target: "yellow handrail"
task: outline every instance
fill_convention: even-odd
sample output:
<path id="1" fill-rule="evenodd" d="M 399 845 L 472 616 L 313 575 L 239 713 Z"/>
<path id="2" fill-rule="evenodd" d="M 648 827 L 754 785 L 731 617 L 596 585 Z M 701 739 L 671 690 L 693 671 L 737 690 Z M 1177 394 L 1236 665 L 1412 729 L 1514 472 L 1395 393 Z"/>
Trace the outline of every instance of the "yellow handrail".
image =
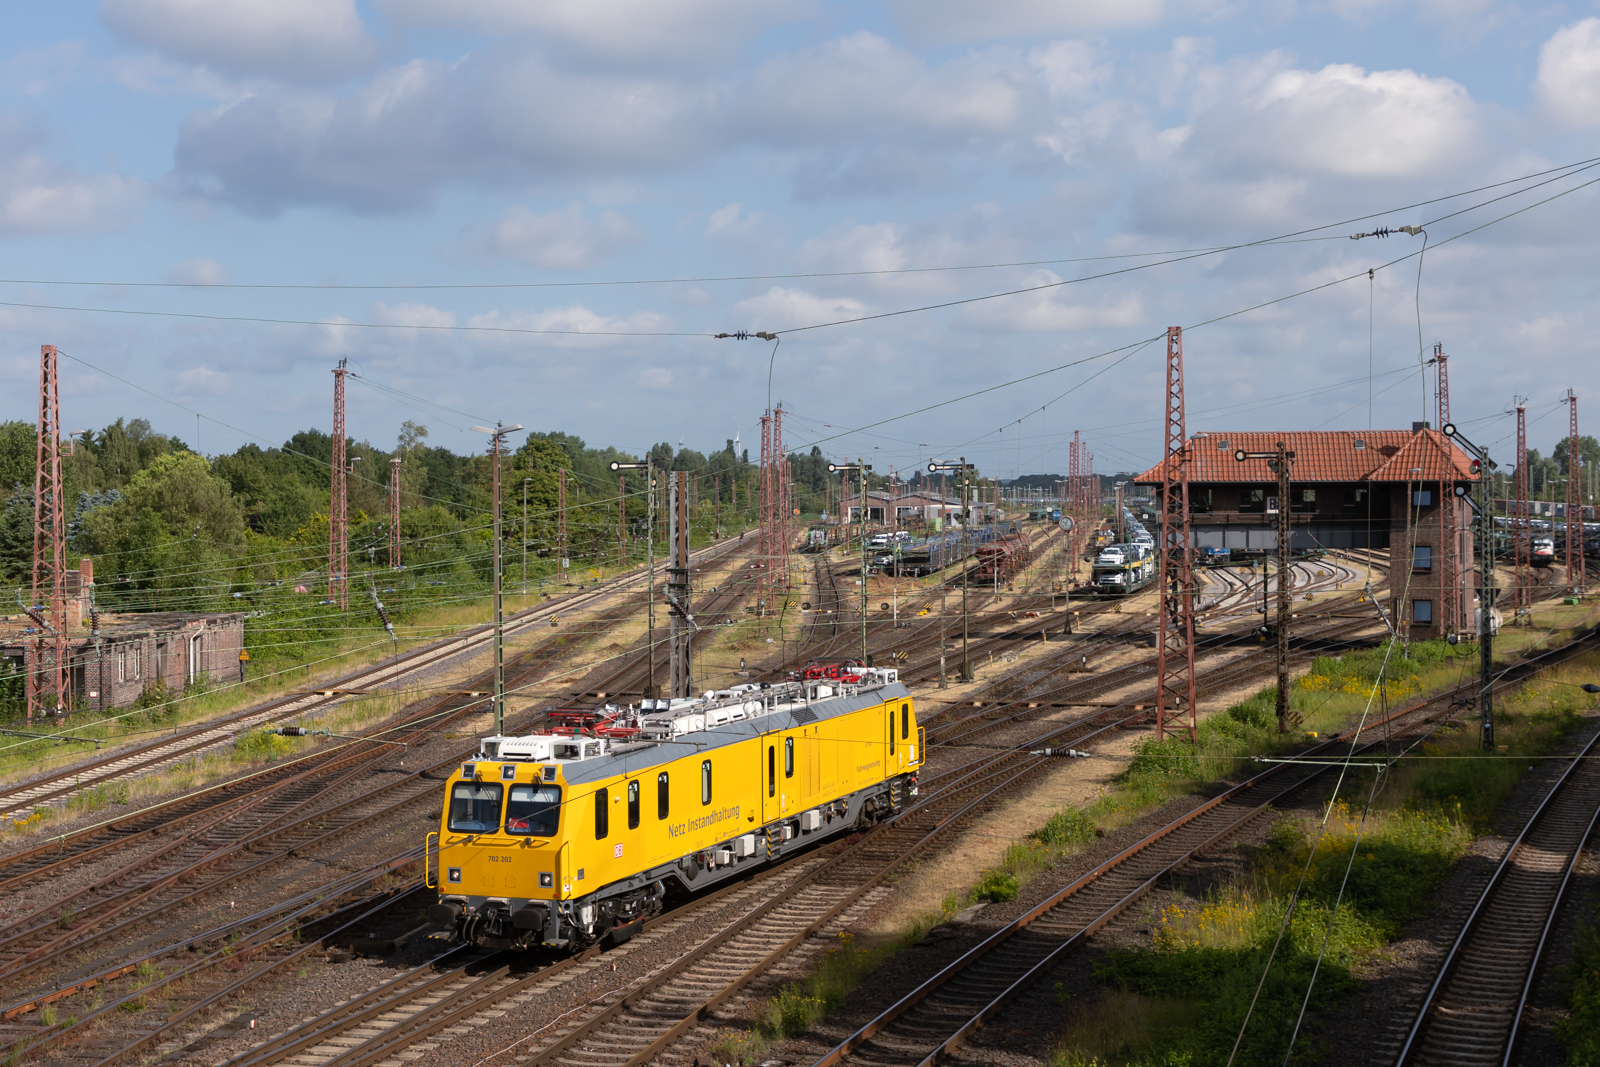
<path id="1" fill-rule="evenodd" d="M 438 832 L 430 832 L 425 838 L 424 875 L 424 887 L 429 888 L 438 888 L 437 880 L 430 881 L 431 872 L 430 851 L 430 842 L 438 838 Z"/>

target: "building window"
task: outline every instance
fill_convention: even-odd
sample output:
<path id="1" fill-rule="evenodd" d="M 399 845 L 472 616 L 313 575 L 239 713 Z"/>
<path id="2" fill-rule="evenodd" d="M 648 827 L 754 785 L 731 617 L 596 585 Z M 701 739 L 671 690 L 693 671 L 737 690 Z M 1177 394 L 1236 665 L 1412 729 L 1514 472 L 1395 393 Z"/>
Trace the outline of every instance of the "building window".
<path id="1" fill-rule="evenodd" d="M 1416 490 L 1412 492 L 1412 505 L 1416 507 L 1431 507 L 1433 504 L 1433 495 L 1432 490 L 1424 489 L 1422 490 Z"/>
<path id="2" fill-rule="evenodd" d="M 1266 499 L 1265 490 L 1259 489 L 1248 489 L 1241 492 L 1239 511 L 1243 513 L 1264 513 L 1266 508 Z"/>
<path id="3" fill-rule="evenodd" d="M 712 797 L 712 765 L 710 760 L 702 761 L 702 773 L 701 777 L 702 793 L 702 805 L 710 805 Z"/>
<path id="4" fill-rule="evenodd" d="M 1419 599 L 1412 602 L 1412 620 L 1415 625 L 1432 625 L 1433 601 L 1430 599 Z"/>
<path id="5" fill-rule="evenodd" d="M 1367 505 L 1368 497 L 1368 490 L 1364 488 L 1343 490 L 1343 509 L 1348 510 L 1359 510 Z"/>
<path id="6" fill-rule="evenodd" d="M 608 836 L 609 828 L 609 789 L 602 788 L 595 791 L 595 840 L 602 840 Z"/>
<path id="7" fill-rule="evenodd" d="M 1213 505 L 1213 490 L 1209 488 L 1191 488 L 1189 494 L 1190 512 L 1196 514 L 1211 514 Z"/>
<path id="8" fill-rule="evenodd" d="M 118 652 L 118 682 L 126 682 L 127 652 Z"/>
<path id="9" fill-rule="evenodd" d="M 1413 570 L 1417 572 L 1430 572 L 1432 568 L 1431 546 L 1425 545 L 1414 545 L 1413 550 Z"/>

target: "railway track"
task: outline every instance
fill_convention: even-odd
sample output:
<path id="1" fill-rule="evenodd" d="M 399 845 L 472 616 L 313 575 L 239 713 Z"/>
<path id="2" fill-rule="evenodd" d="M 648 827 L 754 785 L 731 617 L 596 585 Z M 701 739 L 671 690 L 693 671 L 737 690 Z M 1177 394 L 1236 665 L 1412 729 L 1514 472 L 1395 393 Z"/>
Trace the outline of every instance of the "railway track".
<path id="1" fill-rule="evenodd" d="M 119 749 L 97 759 L 0 789 L 0 815 L 63 801 L 84 790 L 125 777 L 155 772 L 229 742 L 239 732 L 328 709 L 346 700 L 351 690 L 366 691 L 399 685 L 411 676 L 487 647 L 492 640 L 492 627 L 484 624 L 324 685 L 322 691 L 291 696 L 180 730 L 152 741 Z M 591 605 L 638 579 L 632 571 L 587 591 L 513 615 L 504 628 L 508 637 L 523 632 L 555 616 Z M 553 638 L 525 655 L 548 656 L 556 652 L 558 644 Z M 704 555 L 725 553 L 735 543 L 728 542 L 700 550 Z"/>
<path id="2" fill-rule="evenodd" d="M 1113 922 L 1165 878 L 1198 853 L 1235 835 L 1269 807 L 1332 769 L 1333 759 L 1313 766 L 1294 761 L 1275 764 L 1146 836 L 1001 928 L 915 988 L 815 1061 L 812 1067 L 836 1067 L 840 1064 L 928 1066 L 952 1054 L 957 1046 L 1018 999 L 1096 931 Z M 1443 705 L 1447 716 L 1449 697 L 1476 684 L 1470 683 L 1410 705 L 1365 726 L 1358 734 L 1347 731 L 1299 754 L 1302 759 L 1379 750 L 1395 735 L 1388 732 L 1376 740 L 1378 729 L 1420 716 L 1427 723 L 1426 708 Z M 1580 845 L 1600 803 L 1600 774 L 1574 809 L 1585 814 L 1576 833 Z M 1570 655 L 1578 641 L 1540 656 L 1547 666 Z M 1500 1062 L 1444 1055 L 1417 1063 Z M 1520 666 L 1516 683 L 1542 667 L 1531 663 Z M 1361 746 L 1361 735 L 1376 738 Z"/>

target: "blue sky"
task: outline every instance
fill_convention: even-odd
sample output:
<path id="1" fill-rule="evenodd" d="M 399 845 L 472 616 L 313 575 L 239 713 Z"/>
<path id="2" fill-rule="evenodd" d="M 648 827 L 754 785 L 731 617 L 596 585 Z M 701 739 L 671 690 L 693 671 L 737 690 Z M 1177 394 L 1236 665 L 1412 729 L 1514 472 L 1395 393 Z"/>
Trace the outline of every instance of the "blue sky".
<path id="1" fill-rule="evenodd" d="M 1158 451 L 1163 345 L 1127 348 L 1184 324 L 1191 430 L 1401 426 L 1432 414 L 1431 382 L 1418 353 L 1446 346 L 1455 419 L 1503 452 L 1512 395 L 1528 396 L 1532 443 L 1547 451 L 1566 424 L 1556 402 L 1570 385 L 1600 420 L 1595 384 L 1597 233 L 1600 170 L 1550 175 L 1424 207 L 1408 206 L 1600 156 L 1600 5 L 1368 0 L 897 1 L 843 6 L 812 0 L 377 0 L 108 0 L 97 5 L 9 5 L 0 71 L 0 417 L 32 419 L 39 343 L 63 349 L 63 420 L 71 429 L 140 414 L 212 454 L 331 422 L 331 366 L 346 357 L 362 378 L 350 388 L 350 433 L 384 446 L 408 417 L 460 452 L 482 443 L 462 427 L 495 418 L 639 450 L 660 439 L 711 449 L 737 433 L 751 445 L 768 390 L 788 408 L 786 443 L 904 469 L 959 452 L 998 475 L 1065 470 L 1071 431 L 1084 430 L 1103 472 L 1143 467 Z M 1419 287 L 1415 236 L 1348 241 L 1360 229 L 1429 223 Z M 1156 265 L 1151 253 L 1247 244 L 1319 227 L 1298 239 Z M 784 331 L 780 345 L 706 337 L 735 329 Z M 1028 287 L 1033 292 L 878 319 L 880 315 Z M 1452 241 L 1467 229 L 1561 192 L 1560 198 Z M 1036 289 L 1136 265 L 1117 276 Z"/>

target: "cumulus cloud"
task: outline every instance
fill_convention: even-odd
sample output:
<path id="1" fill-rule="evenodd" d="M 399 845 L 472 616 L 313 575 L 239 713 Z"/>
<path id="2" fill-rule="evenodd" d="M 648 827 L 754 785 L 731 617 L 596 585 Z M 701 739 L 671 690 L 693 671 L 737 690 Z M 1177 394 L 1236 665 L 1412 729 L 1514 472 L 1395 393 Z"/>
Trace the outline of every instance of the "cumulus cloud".
<path id="1" fill-rule="evenodd" d="M 1560 121 L 1569 126 L 1588 127 L 1600 125 L 1600 18 L 1591 17 L 1559 30 L 1541 47 L 1538 73 L 1535 87 L 1542 104 Z"/>
<path id="2" fill-rule="evenodd" d="M 1047 332 L 1132 327 L 1147 319 L 1146 310 L 1137 295 L 1102 295 L 1096 300 L 1086 295 L 1078 299 L 1069 289 L 1055 288 L 970 305 L 963 317 L 963 324 L 988 330 L 1001 330 L 1017 332 Z M 1053 271 L 1044 270 L 1031 273 L 1017 288 L 1059 284 L 1063 279 Z"/>
<path id="3" fill-rule="evenodd" d="M 581 204 L 573 201 L 567 208 L 541 215 L 520 206 L 509 208 L 496 223 L 480 236 L 481 245 L 491 253 L 552 269 L 581 269 L 645 241 L 645 234 L 625 216 L 613 211 L 603 211 L 592 217 L 586 216 Z"/>
<path id="4" fill-rule="evenodd" d="M 220 396 L 226 394 L 231 383 L 227 374 L 208 367 L 196 366 L 183 370 L 174 376 L 175 391 L 180 395 L 187 396 Z"/>
<path id="5" fill-rule="evenodd" d="M 903 31 L 920 40 L 938 43 L 987 40 L 1028 35 L 1084 35 L 1124 28 L 1146 26 L 1159 21 L 1163 13 L 1163 0 L 989 0 L 980 4 L 962 0 L 892 0 L 890 10 Z"/>
<path id="6" fill-rule="evenodd" d="M 418 25 L 466 27 L 499 35 L 529 34 L 562 44 L 564 51 L 574 51 L 588 58 L 634 63 L 653 60 L 678 65 L 704 63 L 709 55 L 726 54 L 761 28 L 785 16 L 793 5 L 786 0 L 678 0 L 672 4 L 651 0 L 543 0 L 534 4 L 518 0 L 380 0 L 379 8 L 391 17 Z"/>
<path id="7" fill-rule="evenodd" d="M 165 273 L 164 281 L 197 285 L 219 285 L 229 283 L 231 279 L 227 270 L 220 262 L 204 257 L 193 257 L 174 266 Z"/>
<path id="8" fill-rule="evenodd" d="M 1388 177 L 1410 175 L 1459 157 L 1479 139 L 1478 108 L 1463 85 L 1449 79 L 1429 77 L 1408 69 L 1371 71 L 1347 64 L 1332 64 L 1315 71 L 1284 69 L 1271 72 L 1238 100 L 1219 107 L 1201 127 L 1205 136 L 1225 141 L 1239 162 L 1265 159 L 1288 167 L 1349 177 Z"/>
<path id="9" fill-rule="evenodd" d="M 0 234 L 13 235 L 114 230 L 136 217 L 149 191 L 143 181 L 116 174 L 88 175 L 43 155 L 43 135 L 0 113 Z"/>
<path id="10" fill-rule="evenodd" d="M 251 96 L 226 106 L 196 113 L 185 122 L 176 151 L 179 178 L 196 192 L 224 200 L 250 213 L 268 216 L 296 203 L 334 204 L 365 213 L 412 211 L 430 207 L 441 185 L 450 180 L 532 180 L 579 175 L 615 177 L 699 158 L 707 146 L 714 93 L 706 88 L 659 78 L 561 74 L 539 58 L 495 52 L 452 64 L 420 59 L 385 71 L 346 96 L 311 90 L 280 90 Z"/>
<path id="11" fill-rule="evenodd" d="M 265 76 L 298 82 L 319 82 L 340 79 L 370 66 L 377 52 L 360 19 L 354 0 L 103 0 L 99 17 L 123 39 L 154 49 L 171 57 L 233 74 Z"/>
<path id="12" fill-rule="evenodd" d="M 814 325 L 821 322 L 860 316 L 865 313 L 865 305 L 856 298 L 823 296 L 800 289 L 774 286 L 764 293 L 739 302 L 729 311 L 728 320 L 735 328 L 771 330 Z"/>
<path id="13" fill-rule="evenodd" d="M 667 316 L 651 311 L 640 311 L 625 315 L 606 315 L 581 306 L 537 311 L 494 311 L 469 317 L 466 324 L 472 328 L 506 332 L 480 334 L 474 339 L 483 344 L 524 348 L 530 343 L 564 347 L 601 347 L 635 342 L 639 339 L 628 334 L 673 332 L 675 327 Z"/>

